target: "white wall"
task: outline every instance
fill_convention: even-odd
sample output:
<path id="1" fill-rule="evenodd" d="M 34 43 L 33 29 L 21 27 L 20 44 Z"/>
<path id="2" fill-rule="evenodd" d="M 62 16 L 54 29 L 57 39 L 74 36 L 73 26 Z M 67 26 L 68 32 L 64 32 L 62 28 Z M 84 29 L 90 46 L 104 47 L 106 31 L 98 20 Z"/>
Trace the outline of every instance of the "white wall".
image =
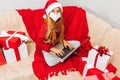
<path id="1" fill-rule="evenodd" d="M 43 8 L 47 0 L 0 0 L 0 12 L 1 12 L 5 11 L 3 12 L 17 9 L 28 8 L 35 9 L 39 8 Z M 79 2 L 81 1 L 77 0 L 59 0 L 62 4 L 63 5 L 74 5 L 79 6 Z"/>
<path id="2" fill-rule="evenodd" d="M 119 28 L 120 28 L 120 8 L 119 10 L 120 4 L 120 0 L 59 0 L 62 4 L 63 5 L 72 5 L 81 6 L 85 9 L 91 12 L 105 20 L 114 27 Z M 43 8 L 47 0 L 0 0 L 0 12 L 4 12 L 13 10 L 18 9 L 23 9 L 23 8 L 25 9 L 30 8 L 32 9 Z"/>
<path id="3" fill-rule="evenodd" d="M 120 0 L 91 0 L 93 1 L 89 0 L 81 0 L 80 5 L 82 5 L 82 7 L 83 7 L 87 10 L 93 13 L 102 18 L 114 27 L 119 28 L 120 28 Z"/>

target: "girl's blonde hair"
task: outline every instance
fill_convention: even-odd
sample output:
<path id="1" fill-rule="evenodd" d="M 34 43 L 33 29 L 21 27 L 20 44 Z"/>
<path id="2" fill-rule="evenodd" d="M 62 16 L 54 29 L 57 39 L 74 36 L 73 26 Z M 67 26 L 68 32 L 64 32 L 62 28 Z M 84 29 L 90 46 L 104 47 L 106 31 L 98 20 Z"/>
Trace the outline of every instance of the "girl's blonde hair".
<path id="1" fill-rule="evenodd" d="M 47 31 L 45 37 L 45 42 L 50 44 L 54 46 L 55 44 L 57 34 L 56 34 L 55 30 L 56 28 L 60 30 L 60 34 L 58 38 L 59 42 L 62 44 L 63 44 L 64 32 L 64 26 L 63 21 L 62 12 L 61 15 L 60 19 L 56 22 L 55 22 L 48 16 L 46 17 L 45 22 L 47 25 Z"/>

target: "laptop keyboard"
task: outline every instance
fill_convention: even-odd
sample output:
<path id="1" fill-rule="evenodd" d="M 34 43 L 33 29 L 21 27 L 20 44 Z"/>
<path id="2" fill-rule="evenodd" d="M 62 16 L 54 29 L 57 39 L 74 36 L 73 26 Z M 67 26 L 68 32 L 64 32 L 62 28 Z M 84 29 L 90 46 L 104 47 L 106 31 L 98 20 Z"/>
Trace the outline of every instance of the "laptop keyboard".
<path id="1" fill-rule="evenodd" d="M 62 56 L 58 56 L 61 58 L 63 58 L 69 54 L 74 48 L 73 48 L 71 51 L 68 47 L 66 48 L 61 49 L 63 50 L 65 54 Z"/>

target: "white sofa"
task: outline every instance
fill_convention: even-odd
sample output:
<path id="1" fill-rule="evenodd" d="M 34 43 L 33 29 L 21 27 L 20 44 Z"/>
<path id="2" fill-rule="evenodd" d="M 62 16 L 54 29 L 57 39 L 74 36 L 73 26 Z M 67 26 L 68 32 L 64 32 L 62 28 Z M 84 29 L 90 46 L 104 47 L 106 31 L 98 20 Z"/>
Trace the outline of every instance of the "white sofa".
<path id="1" fill-rule="evenodd" d="M 120 31 L 119 29 L 115 29 L 111 27 L 108 23 L 92 14 L 88 12 L 86 13 L 89 27 L 89 34 L 91 38 L 91 41 L 92 45 L 103 45 L 107 47 L 114 52 L 111 62 L 117 69 L 116 75 L 120 77 L 120 65 L 119 60 L 120 62 L 120 42 L 119 44 L 120 39 L 119 34 L 120 36 Z M 11 63 L 12 64 L 7 64 L 0 66 L 0 80 L 38 80 L 33 73 L 32 66 L 31 66 L 33 59 L 34 52 L 35 50 L 35 45 L 34 43 L 31 39 L 26 43 L 28 48 L 29 57 L 24 59 L 17 62 Z M 20 31 L 24 31 L 29 38 L 30 38 L 25 28 L 25 26 L 20 15 L 15 11 L 10 11 L 12 12 L 6 12 L 0 13 L 0 31 L 5 30 L 5 31 L 10 30 Z M 68 75 L 63 75 L 59 74 L 59 76 L 55 76 L 51 78 L 48 79 L 51 80 L 80 80 L 82 79 L 80 74 L 77 72 L 68 72 Z M 77 77 L 74 77 L 75 76 Z"/>

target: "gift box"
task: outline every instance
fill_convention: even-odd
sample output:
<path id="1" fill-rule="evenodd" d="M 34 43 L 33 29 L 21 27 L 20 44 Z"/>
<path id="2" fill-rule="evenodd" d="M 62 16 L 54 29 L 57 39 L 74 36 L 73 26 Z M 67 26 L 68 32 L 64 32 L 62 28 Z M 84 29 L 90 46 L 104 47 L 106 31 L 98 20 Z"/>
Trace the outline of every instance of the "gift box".
<path id="1" fill-rule="evenodd" d="M 94 68 L 94 66 L 90 64 L 87 64 L 86 60 L 87 62 L 87 58 L 83 57 L 81 59 L 80 66 L 80 70 L 79 70 L 83 77 L 85 77 L 87 74 L 87 76 L 96 74 L 101 73 L 99 74 L 104 73 L 96 68 Z M 92 73 L 92 71 L 93 71 L 93 72 Z"/>
<path id="2" fill-rule="evenodd" d="M 28 39 L 25 35 L 24 37 L 25 33 L 21 32 L 9 31 L 7 32 L 3 31 L 2 33 L 1 31 L 0 40 L 0 44 L 2 47 L 4 54 L 5 58 L 8 64 L 9 63 L 14 62 L 24 58 L 25 57 L 29 56 L 28 55 L 26 44 L 23 42 L 28 40 Z"/>
<path id="3" fill-rule="evenodd" d="M 6 48 L 14 48 L 18 47 L 21 43 L 28 40 L 28 38 L 26 37 L 24 32 L 21 32 L 9 31 L 8 32 L 2 31 L 0 37 L 0 46 Z"/>
<path id="4" fill-rule="evenodd" d="M 113 53 L 114 52 L 110 51 L 104 47 L 100 46 L 95 46 L 94 48 L 90 50 L 88 55 L 87 64 L 91 64 L 95 67 L 103 71 L 105 71 L 106 67 L 107 66 L 110 59 Z"/>
<path id="5" fill-rule="evenodd" d="M 107 65 L 107 66 L 106 70 L 104 72 L 96 68 L 93 68 L 93 66 L 89 64 L 90 65 L 86 67 L 85 65 L 86 69 L 85 67 L 84 69 L 83 72 L 84 70 L 83 77 L 93 75 L 99 75 L 105 73 L 111 72 L 115 74 L 115 73 L 117 70 L 115 66 L 110 63 Z"/>
<path id="6" fill-rule="evenodd" d="M 106 73 L 102 74 L 89 76 L 85 77 L 85 80 L 112 80 L 117 76 L 112 72 L 108 73 Z M 117 79 L 116 78 L 116 80 L 117 80 Z"/>
<path id="7" fill-rule="evenodd" d="M 116 71 L 116 67 L 110 63 L 108 64 L 106 69 L 103 71 L 99 70 L 101 69 L 96 68 L 92 65 L 88 63 L 86 63 L 87 59 L 88 58 L 82 57 L 80 63 L 80 70 L 79 70 L 83 77 L 93 75 L 99 75 L 104 73 L 111 72 L 115 73 Z"/>
<path id="8" fill-rule="evenodd" d="M 82 57 L 82 61 L 81 64 L 83 64 L 79 66 L 83 66 L 80 68 L 82 69 L 81 72 L 83 73 L 81 73 L 83 77 L 90 76 L 90 75 L 94 75 L 103 74 L 104 72 L 96 68 L 92 65 L 88 63 L 86 63 L 87 59 L 87 58 Z M 106 71 L 106 70 L 105 69 L 105 71 Z"/>
<path id="9" fill-rule="evenodd" d="M 10 63 L 18 61 L 24 58 L 28 57 L 28 53 L 26 44 L 24 42 L 17 48 L 9 48 L 7 49 L 3 48 L 4 55 L 7 63 Z"/>
<path id="10" fill-rule="evenodd" d="M 2 50 L 0 47 L 0 66 L 6 64 L 6 62 L 3 55 Z"/>

